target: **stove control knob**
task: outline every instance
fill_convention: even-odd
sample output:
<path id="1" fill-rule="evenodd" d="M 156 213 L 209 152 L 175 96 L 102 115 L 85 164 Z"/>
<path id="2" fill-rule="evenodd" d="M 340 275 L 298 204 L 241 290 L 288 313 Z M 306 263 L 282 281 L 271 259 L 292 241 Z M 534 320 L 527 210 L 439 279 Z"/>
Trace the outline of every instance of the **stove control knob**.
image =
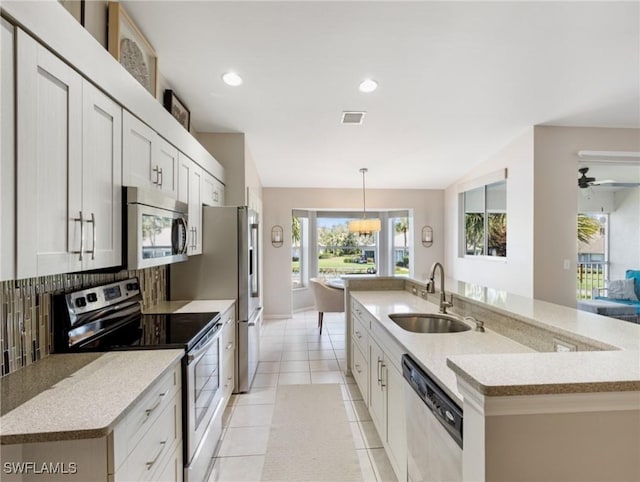
<path id="1" fill-rule="evenodd" d="M 87 303 L 86 304 L 86 299 L 83 297 L 79 297 L 75 299 L 75 303 L 76 307 L 85 307 Z"/>
<path id="2" fill-rule="evenodd" d="M 88 293 L 86 298 L 88 302 L 95 302 L 97 301 L 97 297 L 96 293 L 91 292 L 93 293 Z"/>
<path id="3" fill-rule="evenodd" d="M 126 285 L 126 289 L 129 291 L 134 291 L 139 289 L 139 284 L 137 283 L 127 283 Z"/>

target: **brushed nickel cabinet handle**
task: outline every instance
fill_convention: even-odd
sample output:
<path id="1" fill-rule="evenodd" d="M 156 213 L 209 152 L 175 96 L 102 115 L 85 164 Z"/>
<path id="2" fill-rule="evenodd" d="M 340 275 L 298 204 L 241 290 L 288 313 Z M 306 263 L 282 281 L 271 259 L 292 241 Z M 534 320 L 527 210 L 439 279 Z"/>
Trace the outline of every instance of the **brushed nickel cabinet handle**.
<path id="1" fill-rule="evenodd" d="M 165 393 L 164 392 L 159 394 L 159 397 L 155 404 L 151 407 L 145 410 L 146 417 L 145 422 L 154 410 L 159 406 L 162 401 L 162 400 L 165 395 Z"/>
<path id="2" fill-rule="evenodd" d="M 93 238 L 92 245 L 92 249 L 90 250 L 85 251 L 86 254 L 91 254 L 91 260 L 95 260 L 96 244 L 96 237 L 97 233 L 96 224 L 95 214 L 91 212 L 91 220 L 87 220 L 86 223 L 91 223 L 92 225 L 92 232 Z"/>
<path id="3" fill-rule="evenodd" d="M 167 440 L 164 440 L 160 442 L 161 447 L 160 449 L 152 461 L 146 462 L 147 470 L 150 470 L 153 466 L 158 460 L 164 449 L 166 445 Z"/>
<path id="4" fill-rule="evenodd" d="M 157 165 L 153 168 L 154 169 L 151 171 L 156 173 L 156 180 L 154 181 L 152 181 L 152 183 L 159 186 L 160 184 L 160 169 L 158 165 Z"/>
<path id="5" fill-rule="evenodd" d="M 79 218 L 72 218 L 72 220 L 80 223 L 80 231 L 81 235 L 80 242 L 80 250 L 78 251 L 73 251 L 70 253 L 75 254 L 79 254 L 79 261 L 83 261 L 84 243 L 84 222 L 83 215 L 82 211 L 79 211 Z"/>

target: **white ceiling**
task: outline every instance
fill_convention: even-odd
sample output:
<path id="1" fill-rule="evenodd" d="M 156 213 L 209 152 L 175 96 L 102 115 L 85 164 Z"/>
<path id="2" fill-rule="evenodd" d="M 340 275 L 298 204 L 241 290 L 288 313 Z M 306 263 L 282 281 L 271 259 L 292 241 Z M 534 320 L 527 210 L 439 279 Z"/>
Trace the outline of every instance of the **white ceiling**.
<path id="1" fill-rule="evenodd" d="M 527 127 L 537 124 L 616 127 L 640 127 L 640 2 L 586 2 L 357 2 L 323 1 L 253 2 L 123 1 L 125 8 L 156 49 L 161 73 L 191 111 L 193 128 L 199 132 L 244 132 L 264 187 L 361 187 L 360 167 L 368 167 L 367 188 L 444 188 L 513 139 Z M 363 126 L 344 126 L 339 123 L 342 110 L 366 110 Z M 233 88 L 222 83 L 220 76 L 232 69 L 244 78 L 244 85 Z M 370 95 L 358 92 L 358 83 L 368 76 L 379 82 L 379 89 Z"/>

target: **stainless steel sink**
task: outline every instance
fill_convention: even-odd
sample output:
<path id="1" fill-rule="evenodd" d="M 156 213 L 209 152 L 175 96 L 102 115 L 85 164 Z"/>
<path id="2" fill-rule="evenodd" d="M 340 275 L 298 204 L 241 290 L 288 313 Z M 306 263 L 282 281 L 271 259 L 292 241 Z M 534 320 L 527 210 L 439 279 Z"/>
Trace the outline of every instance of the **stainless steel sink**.
<path id="1" fill-rule="evenodd" d="M 398 314 L 390 314 L 389 318 L 400 327 L 405 330 L 418 333 L 453 333 L 467 331 L 471 329 L 471 327 L 454 317 L 446 314 L 436 313 L 438 314 L 420 313 L 400 313 Z"/>

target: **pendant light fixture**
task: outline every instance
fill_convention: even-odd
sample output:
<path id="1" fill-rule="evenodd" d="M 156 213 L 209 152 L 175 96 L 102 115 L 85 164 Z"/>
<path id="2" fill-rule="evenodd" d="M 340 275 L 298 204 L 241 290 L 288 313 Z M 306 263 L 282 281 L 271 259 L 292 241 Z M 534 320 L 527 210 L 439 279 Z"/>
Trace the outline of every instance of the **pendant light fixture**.
<path id="1" fill-rule="evenodd" d="M 353 220 L 349 222 L 349 231 L 363 235 L 370 235 L 373 233 L 380 231 L 381 227 L 380 219 L 366 219 L 366 208 L 365 185 L 365 175 L 369 170 L 366 168 L 361 168 L 360 171 L 362 173 L 363 181 L 363 214 L 362 219 Z"/>

